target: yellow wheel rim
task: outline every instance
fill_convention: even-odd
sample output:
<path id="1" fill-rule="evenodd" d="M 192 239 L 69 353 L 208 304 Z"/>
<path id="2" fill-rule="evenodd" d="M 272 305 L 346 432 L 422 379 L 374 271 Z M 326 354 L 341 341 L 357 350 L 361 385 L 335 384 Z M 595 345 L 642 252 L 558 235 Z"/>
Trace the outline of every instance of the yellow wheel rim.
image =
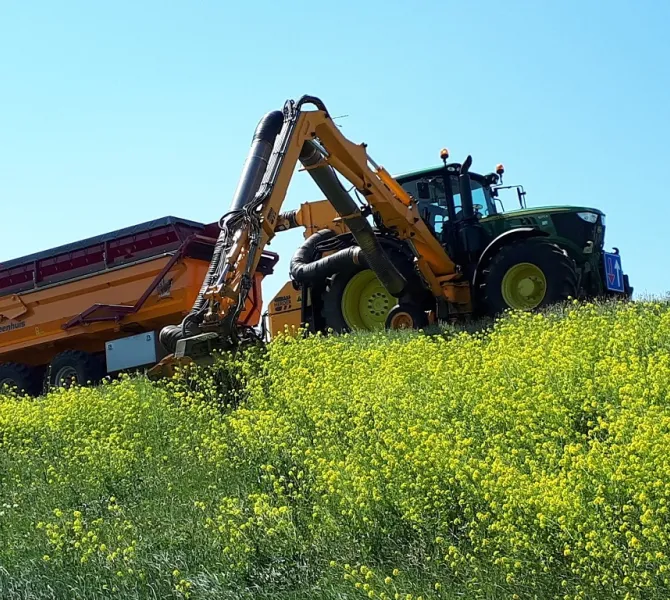
<path id="1" fill-rule="evenodd" d="M 367 269 L 356 274 L 346 285 L 341 299 L 341 308 L 344 319 L 348 327 L 353 330 L 374 330 L 383 328 L 388 314 L 396 302 L 395 298 L 388 293 L 372 270 Z"/>
<path id="2" fill-rule="evenodd" d="M 508 270 L 502 281 L 501 288 L 504 301 L 511 308 L 517 310 L 530 310 L 536 308 L 541 303 L 545 296 L 547 287 L 546 277 L 541 269 L 535 265 L 530 263 L 519 263 Z"/>

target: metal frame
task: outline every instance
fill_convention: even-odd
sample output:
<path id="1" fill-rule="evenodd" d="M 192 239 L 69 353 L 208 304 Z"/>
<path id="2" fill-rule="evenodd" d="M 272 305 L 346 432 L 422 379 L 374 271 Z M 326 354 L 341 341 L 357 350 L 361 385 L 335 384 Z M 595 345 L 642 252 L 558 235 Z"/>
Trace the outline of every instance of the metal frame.
<path id="1" fill-rule="evenodd" d="M 97 273 L 107 272 L 120 266 L 127 266 L 131 264 L 120 255 L 112 258 L 120 242 L 122 246 L 143 245 L 138 251 L 143 255 L 155 244 L 150 236 L 174 236 L 174 240 L 167 244 L 172 248 L 166 248 L 167 253 L 174 251 L 191 235 L 203 235 L 208 226 L 192 222 L 178 221 L 143 230 L 137 226 L 38 253 L 22 259 L 14 259 L 0 264 L 0 277 L 9 278 L 10 282 L 15 278 L 20 280 L 0 289 L 0 296 L 27 293 L 74 280 L 82 276 L 87 277 Z M 137 260 L 156 257 L 163 253 L 157 253 L 152 256 L 143 256 Z M 70 271 L 80 272 L 73 276 L 66 275 Z M 118 236 L 114 238 L 102 239 L 113 234 Z"/>
<path id="2" fill-rule="evenodd" d="M 140 310 L 150 296 L 160 284 L 163 279 L 179 260 L 186 256 L 191 246 L 197 243 L 201 243 L 213 247 L 216 243 L 215 239 L 197 234 L 191 234 L 184 240 L 182 244 L 174 253 L 170 259 L 134 305 L 123 305 L 95 304 L 66 322 L 62 327 L 65 331 L 74 327 L 98 322 L 119 321 L 128 315 L 135 314 Z M 274 253 L 264 252 L 265 257 L 273 261 L 273 266 L 278 262 L 279 256 Z M 254 295 L 252 295 L 253 309 L 258 306 Z M 107 313 L 96 317 L 96 312 L 97 313 Z M 264 271 L 260 264 L 259 270 Z"/>
<path id="3" fill-rule="evenodd" d="M 165 276 L 174 266 L 180 260 L 185 256 L 190 246 L 195 242 L 202 242 L 213 246 L 216 241 L 210 238 L 196 234 L 188 236 L 138 300 L 134 305 L 121 305 L 95 304 L 67 322 L 61 327 L 65 330 L 81 325 L 91 324 L 96 322 L 119 321 L 124 317 L 138 312 Z M 112 313 L 96 317 L 94 313 L 108 312 Z"/>

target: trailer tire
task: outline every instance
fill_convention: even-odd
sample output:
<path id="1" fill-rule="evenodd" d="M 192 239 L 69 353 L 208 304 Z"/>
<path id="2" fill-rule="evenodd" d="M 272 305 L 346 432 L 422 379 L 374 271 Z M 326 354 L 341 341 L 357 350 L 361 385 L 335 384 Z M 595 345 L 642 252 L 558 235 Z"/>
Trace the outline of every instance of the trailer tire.
<path id="1" fill-rule="evenodd" d="M 36 396 L 40 394 L 42 386 L 37 370 L 33 367 L 19 363 L 9 362 L 7 363 L 0 363 L 0 389 L 3 385 L 16 386 L 18 390 L 31 396 Z"/>
<path id="2" fill-rule="evenodd" d="M 69 387 L 68 380 L 76 385 L 82 386 L 99 383 L 105 374 L 102 362 L 98 357 L 90 353 L 76 350 L 68 350 L 56 355 L 51 362 L 49 377 L 49 387 Z"/>

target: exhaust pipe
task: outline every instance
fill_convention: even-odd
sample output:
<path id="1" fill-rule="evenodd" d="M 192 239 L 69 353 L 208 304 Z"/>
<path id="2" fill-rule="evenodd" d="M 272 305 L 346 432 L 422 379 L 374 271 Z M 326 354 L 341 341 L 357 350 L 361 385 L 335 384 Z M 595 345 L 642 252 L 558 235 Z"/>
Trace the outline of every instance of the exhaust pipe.
<path id="1" fill-rule="evenodd" d="M 482 226 L 475 215 L 472 194 L 472 185 L 469 170 L 472 163 L 472 158 L 469 154 L 460 168 L 459 177 L 459 188 L 461 199 L 461 206 L 463 217 L 459 225 L 461 239 L 461 243 L 465 256 L 465 262 L 469 265 L 466 269 L 467 273 L 472 270 L 485 245 Z"/>
<path id="2" fill-rule="evenodd" d="M 472 157 L 468 156 L 460 168 L 459 177 L 459 185 L 461 200 L 461 205 L 463 216 L 463 220 L 467 221 L 474 218 L 474 212 L 473 203 L 471 182 L 469 173 L 469 169 L 472 163 Z"/>
<path id="3" fill-rule="evenodd" d="M 360 248 L 360 252 L 370 267 L 390 294 L 398 298 L 402 296 L 406 290 L 408 283 L 385 253 L 366 218 L 361 214 L 357 205 L 342 185 L 332 167 L 328 164 L 318 167 L 314 166 L 322 159 L 322 152 L 313 142 L 307 141 L 303 146 L 300 157 L 300 161 L 304 167 L 313 167 L 307 170 L 317 185 L 339 214 L 346 219 L 346 224 Z"/>
<path id="4" fill-rule="evenodd" d="M 241 210 L 254 198 L 260 187 L 277 137 L 283 125 L 284 117 L 282 111 L 270 111 L 259 122 L 253 136 L 251 146 L 230 206 L 229 212 Z M 200 334 L 199 326 L 206 303 L 204 294 L 213 281 L 222 257 L 226 240 L 225 234 L 222 230 L 217 240 L 207 274 L 190 312 L 179 325 L 170 325 L 163 328 L 159 335 L 159 341 L 169 353 L 174 353 L 179 340 Z"/>

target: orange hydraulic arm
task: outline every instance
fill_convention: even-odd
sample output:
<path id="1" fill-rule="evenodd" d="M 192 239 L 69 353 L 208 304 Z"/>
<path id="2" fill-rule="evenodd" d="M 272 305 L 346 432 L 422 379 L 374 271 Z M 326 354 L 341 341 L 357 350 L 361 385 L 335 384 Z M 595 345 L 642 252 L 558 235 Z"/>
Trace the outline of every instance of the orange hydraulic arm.
<path id="1" fill-rule="evenodd" d="M 299 209 L 280 213 L 278 217 L 274 230 L 275 234 L 280 232 L 299 227 L 304 227 L 304 237 L 306 238 L 322 229 L 327 228 L 338 234 L 345 233 L 348 231 L 338 213 L 327 199 L 302 203 Z"/>
<path id="2" fill-rule="evenodd" d="M 203 286 L 202 303 L 198 310 L 199 330 L 231 336 L 263 249 L 276 233 L 292 225 L 277 220 L 291 179 L 298 163 L 311 175 L 332 206 L 332 215 L 340 215 L 335 223 L 348 229 L 354 236 L 366 261 L 392 296 L 403 297 L 406 282 L 385 254 L 360 208 L 341 185 L 336 172 L 348 180 L 364 198 L 386 228 L 408 244 L 414 254 L 416 265 L 435 297 L 445 299 L 449 304 L 468 305 L 470 301 L 468 284 L 461 281 L 456 266 L 420 216 L 417 204 L 389 174 L 368 156 L 365 144 L 355 144 L 344 137 L 318 98 L 305 96 L 297 102 L 289 101 L 285 104 L 281 126 L 264 169 L 263 179 L 255 185 L 248 183 L 249 197 L 233 201 L 238 205 L 220 220 L 222 242 L 215 269 Z M 247 182 L 252 180 L 252 167 L 247 166 Z M 316 110 L 302 110 L 307 103 L 316 105 Z M 241 182 L 238 191 L 248 184 Z"/>

